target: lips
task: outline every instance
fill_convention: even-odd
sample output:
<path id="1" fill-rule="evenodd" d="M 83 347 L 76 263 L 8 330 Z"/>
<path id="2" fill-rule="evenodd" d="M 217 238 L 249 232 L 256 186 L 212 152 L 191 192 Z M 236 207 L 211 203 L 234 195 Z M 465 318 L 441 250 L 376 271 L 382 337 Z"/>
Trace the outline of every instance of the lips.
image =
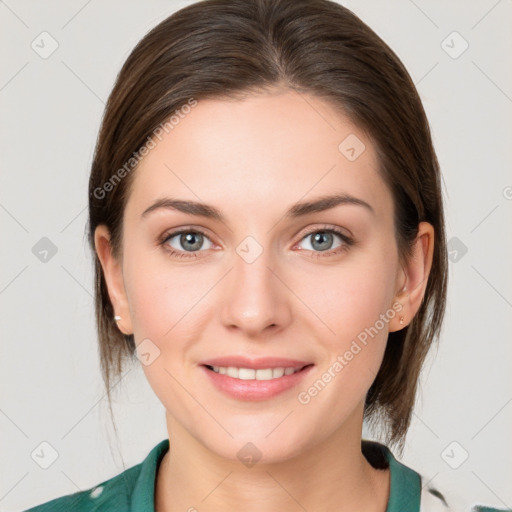
<path id="1" fill-rule="evenodd" d="M 239 400 L 250 401 L 267 400 L 298 385 L 313 366 L 311 362 L 282 358 L 271 357 L 254 359 L 238 357 L 225 357 L 212 359 L 202 362 L 200 366 L 217 389 L 231 397 Z"/>

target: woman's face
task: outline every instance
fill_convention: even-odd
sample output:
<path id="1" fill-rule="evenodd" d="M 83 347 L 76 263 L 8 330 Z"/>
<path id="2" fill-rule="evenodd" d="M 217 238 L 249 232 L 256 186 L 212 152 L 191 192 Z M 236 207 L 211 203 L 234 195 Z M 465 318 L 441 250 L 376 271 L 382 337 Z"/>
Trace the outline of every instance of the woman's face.
<path id="1" fill-rule="evenodd" d="M 124 215 L 122 272 L 123 298 L 115 305 L 121 330 L 133 332 L 147 380 L 167 410 L 168 424 L 220 456 L 234 459 L 249 455 L 267 461 L 285 460 L 338 434 L 360 440 L 364 399 L 381 365 L 389 330 L 397 330 L 400 304 L 396 299 L 406 280 L 399 262 L 393 222 L 392 195 L 379 175 L 376 153 L 366 135 L 316 97 L 288 92 L 256 95 L 240 101 L 202 100 L 150 151 L 137 168 Z M 305 206 L 327 196 L 341 196 L 342 200 Z M 151 208 L 156 202 L 169 200 L 167 206 Z"/>

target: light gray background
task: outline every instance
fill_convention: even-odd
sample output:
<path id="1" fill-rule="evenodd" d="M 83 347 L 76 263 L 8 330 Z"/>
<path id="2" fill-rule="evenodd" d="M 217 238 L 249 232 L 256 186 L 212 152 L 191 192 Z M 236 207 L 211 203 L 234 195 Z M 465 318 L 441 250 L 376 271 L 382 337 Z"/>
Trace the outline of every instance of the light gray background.
<path id="1" fill-rule="evenodd" d="M 188 2 L 153 0 L 144 2 L 104 0 L 43 1 L 10 0 L 0 3 L 1 65 L 0 74 L 1 163 L 0 213 L 2 240 L 0 275 L 1 339 L 0 428 L 1 436 L 0 511 L 17 511 L 61 495 L 88 488 L 122 471 L 121 453 L 126 467 L 139 463 L 156 443 L 167 436 L 163 409 L 136 365 L 115 388 L 119 444 L 113 434 L 99 371 L 93 312 L 91 260 L 85 237 L 88 171 L 104 105 L 120 67 L 137 41 L 154 25 Z M 469 500 L 499 507 L 512 507 L 512 391 L 510 370 L 512 357 L 512 172 L 512 0 L 374 1 L 344 2 L 382 37 L 402 59 L 416 83 L 428 115 L 446 186 L 447 231 L 453 251 L 447 317 L 438 352 L 434 348 L 424 371 L 403 461 L 440 488 Z M 58 452 L 58 459 L 45 470 L 31 456 L 44 440 Z M 43 262 L 31 249 L 45 236 L 57 247 L 57 253 Z M 45 60 L 30 47 L 34 40 L 40 51 L 51 49 L 51 39 L 39 35 L 45 30 L 59 43 L 56 51 Z M 470 47 L 460 56 L 466 40 Z"/>

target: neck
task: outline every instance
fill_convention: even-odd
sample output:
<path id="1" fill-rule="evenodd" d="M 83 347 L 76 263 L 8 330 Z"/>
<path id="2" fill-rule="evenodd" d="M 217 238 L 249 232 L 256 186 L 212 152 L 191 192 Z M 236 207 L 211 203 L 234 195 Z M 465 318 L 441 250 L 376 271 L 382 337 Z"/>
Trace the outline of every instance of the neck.
<path id="1" fill-rule="evenodd" d="M 385 512 L 389 496 L 390 477 L 389 470 L 378 470 L 372 467 L 361 452 L 361 430 L 339 431 L 313 448 L 283 462 L 264 464 L 259 462 L 249 468 L 239 462 L 220 457 L 193 438 L 167 415 L 170 443 L 170 448 L 162 460 L 158 470 L 155 493 L 155 512 L 195 511 L 205 512 L 210 511 L 221 512 L 241 509 L 245 512 L 315 510 L 345 512 L 356 510 L 367 512 Z"/>

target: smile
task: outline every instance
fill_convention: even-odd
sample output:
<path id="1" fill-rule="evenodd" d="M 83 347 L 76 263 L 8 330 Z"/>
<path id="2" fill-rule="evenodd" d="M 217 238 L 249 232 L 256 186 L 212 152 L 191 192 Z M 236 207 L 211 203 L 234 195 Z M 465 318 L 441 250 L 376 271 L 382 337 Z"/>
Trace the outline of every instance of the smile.
<path id="1" fill-rule="evenodd" d="M 271 399 L 285 392 L 296 388 L 303 383 L 305 377 L 314 369 L 314 364 L 299 363 L 290 361 L 294 366 L 276 366 L 269 367 L 260 362 L 259 368 L 248 368 L 244 366 L 223 366 L 211 364 L 203 364 L 199 366 L 215 389 L 219 391 L 224 395 L 240 401 L 259 401 Z"/>

